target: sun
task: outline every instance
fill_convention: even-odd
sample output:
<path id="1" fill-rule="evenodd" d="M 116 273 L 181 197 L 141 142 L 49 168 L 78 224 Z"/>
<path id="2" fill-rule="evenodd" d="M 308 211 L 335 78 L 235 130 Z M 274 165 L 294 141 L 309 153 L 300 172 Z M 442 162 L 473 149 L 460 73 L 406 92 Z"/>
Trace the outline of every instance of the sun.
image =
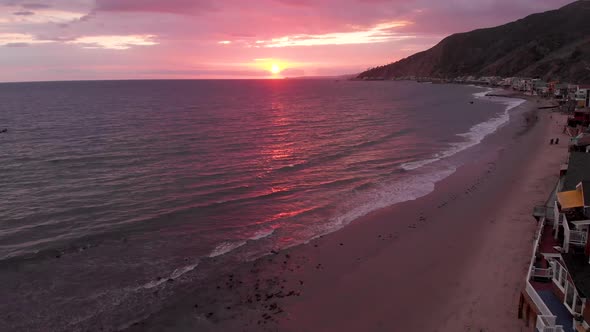
<path id="1" fill-rule="evenodd" d="M 272 74 L 276 74 L 275 75 L 280 73 L 281 71 L 281 69 L 279 65 L 275 63 L 273 63 L 270 70 Z"/>

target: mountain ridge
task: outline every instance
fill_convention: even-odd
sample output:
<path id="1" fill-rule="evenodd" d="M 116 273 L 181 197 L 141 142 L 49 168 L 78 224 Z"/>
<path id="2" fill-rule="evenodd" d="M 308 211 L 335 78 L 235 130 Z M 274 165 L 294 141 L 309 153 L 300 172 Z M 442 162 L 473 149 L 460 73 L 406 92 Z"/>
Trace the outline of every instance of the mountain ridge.
<path id="1" fill-rule="evenodd" d="M 579 0 L 558 9 L 530 15 L 526 17 L 497 27 L 478 29 L 468 32 L 456 33 L 445 38 L 434 47 L 387 65 L 372 68 L 358 75 L 359 79 L 388 79 L 412 76 L 416 77 L 453 78 L 461 76 L 469 76 L 538 77 L 547 80 L 557 80 L 581 83 L 590 83 L 590 0 Z"/>

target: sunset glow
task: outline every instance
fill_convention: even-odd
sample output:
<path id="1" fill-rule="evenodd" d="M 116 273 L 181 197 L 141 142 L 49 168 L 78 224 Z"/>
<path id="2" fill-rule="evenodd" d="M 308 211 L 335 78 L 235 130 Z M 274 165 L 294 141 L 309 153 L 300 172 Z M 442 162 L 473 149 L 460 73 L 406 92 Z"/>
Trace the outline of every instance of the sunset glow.
<path id="1" fill-rule="evenodd" d="M 80 37 L 68 42 L 68 43 L 79 44 L 83 47 L 88 48 L 101 48 L 119 50 L 125 50 L 135 46 L 152 46 L 158 44 L 152 40 L 156 37 L 152 35 L 130 35 L 128 36 L 96 36 Z"/>
<path id="2" fill-rule="evenodd" d="M 487 1 L 454 1 L 452 7 L 441 1 L 425 0 L 410 2 L 395 0 L 326 0 L 318 1 L 296 0 L 264 0 L 253 2 L 230 0 L 217 1 L 159 0 L 49 0 L 38 2 L 0 1 L 0 81 L 177 78 L 269 78 L 303 76 L 325 76 L 357 73 L 373 66 L 385 64 L 429 48 L 449 34 L 508 22 L 535 12 L 557 8 L 570 0 L 522 0 L 517 2 L 505 0 Z M 260 61 L 254 59 L 272 59 Z"/>
<path id="3" fill-rule="evenodd" d="M 276 64 L 272 64 L 271 67 L 271 73 L 276 75 L 280 73 L 281 72 L 281 68 Z"/>

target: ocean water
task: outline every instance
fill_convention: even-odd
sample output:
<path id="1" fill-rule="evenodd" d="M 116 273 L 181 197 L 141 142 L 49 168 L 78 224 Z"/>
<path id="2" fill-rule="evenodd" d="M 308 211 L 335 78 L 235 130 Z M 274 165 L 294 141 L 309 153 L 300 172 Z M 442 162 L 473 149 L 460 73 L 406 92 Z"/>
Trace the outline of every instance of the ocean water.
<path id="1" fill-rule="evenodd" d="M 0 328 L 35 329 L 43 326 L 66 331 L 97 320 L 107 320 L 116 326 L 124 326 L 125 311 L 146 314 L 165 305 L 172 293 L 169 279 L 185 285 L 217 272 L 215 260 L 238 261 L 252 260 L 273 250 L 293 246 L 343 227 L 355 219 L 377 209 L 423 196 L 434 190 L 434 184 L 453 173 L 460 162 L 452 157 L 475 146 L 509 120 L 509 111 L 523 101 L 485 97 L 486 89 L 469 86 L 426 84 L 410 82 L 363 82 L 318 80 L 202 81 L 119 81 L 0 84 L 0 127 L 9 129 L 0 136 L 0 281 L 6 291 L 0 300 L 0 310 L 8 317 L 0 321 Z M 23 308 L 37 312 L 34 318 L 24 314 Z M 154 291 L 166 288 L 167 292 L 154 297 Z"/>

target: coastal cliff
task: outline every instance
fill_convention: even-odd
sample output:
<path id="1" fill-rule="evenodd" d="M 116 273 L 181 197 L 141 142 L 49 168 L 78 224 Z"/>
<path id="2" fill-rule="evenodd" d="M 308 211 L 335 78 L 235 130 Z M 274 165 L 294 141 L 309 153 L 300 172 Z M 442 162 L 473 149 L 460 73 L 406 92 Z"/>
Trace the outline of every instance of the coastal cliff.
<path id="1" fill-rule="evenodd" d="M 389 79 L 414 76 L 419 77 L 450 78 L 469 76 L 538 77 L 547 80 L 558 80 L 582 83 L 590 83 L 590 1 L 580 0 L 556 10 L 531 15 L 525 18 L 498 27 L 474 30 L 470 32 L 453 34 L 430 49 L 393 63 L 373 68 L 359 74 L 357 78 L 364 79 Z"/>

